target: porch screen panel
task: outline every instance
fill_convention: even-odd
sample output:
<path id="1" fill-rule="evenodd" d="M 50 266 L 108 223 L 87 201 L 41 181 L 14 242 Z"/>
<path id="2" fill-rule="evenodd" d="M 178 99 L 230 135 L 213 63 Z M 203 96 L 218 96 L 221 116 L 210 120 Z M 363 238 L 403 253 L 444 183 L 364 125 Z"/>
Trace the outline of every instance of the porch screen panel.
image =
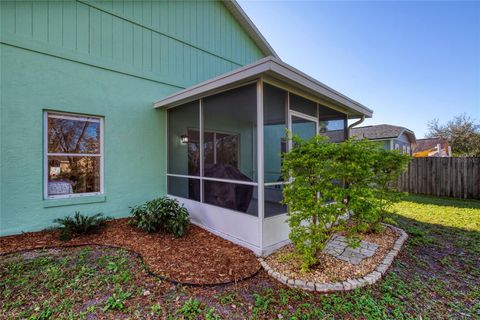
<path id="1" fill-rule="evenodd" d="M 276 185 L 271 185 L 265 186 L 264 191 L 264 199 L 265 197 L 264 206 L 264 217 L 266 218 L 278 215 L 287 213 L 287 206 L 281 204 L 282 199 L 283 201 L 283 196 L 282 192 L 283 188 L 283 184 L 278 184 Z"/>
<path id="2" fill-rule="evenodd" d="M 257 181 L 256 162 L 257 121 L 256 110 L 256 84 L 251 84 L 212 96 L 203 99 L 204 139 L 204 176 L 213 178 L 230 180 Z"/>
<path id="3" fill-rule="evenodd" d="M 168 110 L 168 173 L 182 175 L 199 176 L 200 172 L 200 151 L 199 128 L 199 101 L 195 101 L 190 103 Z"/>
<path id="4" fill-rule="evenodd" d="M 251 185 L 231 183 L 217 181 L 203 180 L 204 198 L 204 202 L 213 205 L 241 212 L 254 216 L 258 216 L 258 193 L 257 186 Z"/>
<path id="5" fill-rule="evenodd" d="M 336 143 L 344 141 L 346 139 L 347 115 L 327 107 L 320 105 L 319 108 L 319 134 L 328 137 L 331 142 L 336 142 Z"/>
<path id="6" fill-rule="evenodd" d="M 290 94 L 290 109 L 310 116 L 316 117 L 317 115 L 317 104 L 314 102 L 294 94 Z"/>
<path id="7" fill-rule="evenodd" d="M 197 201 L 200 201 L 200 180 L 195 178 L 188 178 L 172 176 L 167 176 L 167 188 L 168 194 L 180 197 Z"/>
<path id="8" fill-rule="evenodd" d="M 281 182 L 281 154 L 286 151 L 286 134 L 287 122 L 286 107 L 287 92 L 283 90 L 267 84 L 264 84 L 264 142 L 264 175 L 266 183 Z"/>

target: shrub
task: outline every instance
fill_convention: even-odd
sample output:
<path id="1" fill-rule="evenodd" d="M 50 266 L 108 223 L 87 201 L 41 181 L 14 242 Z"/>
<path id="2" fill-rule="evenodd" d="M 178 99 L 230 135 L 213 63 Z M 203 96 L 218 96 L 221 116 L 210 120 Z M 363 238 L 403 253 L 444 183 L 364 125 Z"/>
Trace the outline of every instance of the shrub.
<path id="1" fill-rule="evenodd" d="M 83 215 L 77 210 L 72 218 L 72 216 L 67 216 L 64 218 L 56 218 L 53 222 L 61 225 L 55 229 L 60 229 L 60 238 L 63 242 L 69 240 L 73 237 L 78 235 L 94 233 L 105 227 L 107 221 L 112 219 L 108 217 L 104 217 L 102 213 L 98 213 L 92 216 L 87 216 Z"/>
<path id="2" fill-rule="evenodd" d="M 131 224 L 149 233 L 165 231 L 177 237 L 183 236 L 186 232 L 190 221 L 187 209 L 179 204 L 177 200 L 166 197 L 162 197 L 147 202 L 144 204 L 131 208 L 132 219 Z"/>
<path id="3" fill-rule="evenodd" d="M 385 208 L 398 199 L 392 195 L 392 182 L 407 165 L 409 157 L 394 151 L 383 150 L 376 144 L 366 140 L 350 140 L 340 143 L 330 143 L 325 137 L 318 136 L 306 141 L 293 137 L 295 148 L 283 155 L 282 170 L 289 183 L 285 185 L 283 192 L 283 203 L 289 207 L 288 222 L 291 230 L 289 237 L 302 259 L 302 270 L 307 271 L 310 267 L 318 262 L 317 255 L 324 247 L 329 238 L 339 230 L 347 230 L 351 234 L 355 232 L 368 232 L 379 229 L 379 223 L 382 219 Z M 348 226 L 342 217 L 348 213 L 351 217 Z"/>

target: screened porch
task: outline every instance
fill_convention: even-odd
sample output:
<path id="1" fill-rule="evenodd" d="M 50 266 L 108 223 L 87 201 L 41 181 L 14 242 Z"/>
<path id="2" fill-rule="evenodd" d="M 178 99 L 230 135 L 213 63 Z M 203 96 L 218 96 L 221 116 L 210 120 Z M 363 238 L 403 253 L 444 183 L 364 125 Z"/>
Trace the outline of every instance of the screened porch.
<path id="1" fill-rule="evenodd" d="M 333 143 L 347 139 L 347 119 L 365 115 L 332 101 L 328 97 L 312 93 L 305 83 L 295 82 L 287 74 L 272 70 L 271 64 L 267 69 L 253 73 L 246 68 L 247 74 L 234 72 L 199 85 L 157 102 L 155 106 L 167 109 L 167 193 L 181 202 L 189 209 L 193 223 L 203 226 L 212 232 L 249 248 L 260 255 L 268 253 L 288 242 L 288 226 L 285 221 L 287 208 L 281 204 L 284 181 L 281 172 L 281 154 L 292 148 L 292 143 L 286 137 L 287 129 L 294 134 L 306 139 L 318 134 L 327 136 Z M 267 62 L 274 62 L 285 68 L 284 63 L 270 58 Z"/>

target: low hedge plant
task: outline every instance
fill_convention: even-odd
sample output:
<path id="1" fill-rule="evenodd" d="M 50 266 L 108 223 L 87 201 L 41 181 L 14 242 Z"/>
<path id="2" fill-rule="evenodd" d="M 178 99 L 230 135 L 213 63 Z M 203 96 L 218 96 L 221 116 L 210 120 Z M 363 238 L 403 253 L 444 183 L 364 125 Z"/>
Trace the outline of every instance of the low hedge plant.
<path id="1" fill-rule="evenodd" d="M 180 237 L 186 234 L 190 220 L 188 210 L 183 206 L 179 204 L 177 200 L 166 197 L 162 197 L 147 202 L 141 205 L 137 206 L 131 208 L 132 219 L 130 220 L 130 224 L 139 228 L 149 233 L 160 232 L 166 232 L 171 234 L 175 237 Z"/>
<path id="2" fill-rule="evenodd" d="M 94 233 L 98 232 L 106 226 L 107 221 L 113 219 L 109 217 L 104 217 L 102 213 L 98 213 L 91 216 L 83 215 L 77 210 L 73 216 L 67 216 L 63 218 L 58 218 L 52 221 L 60 226 L 53 228 L 60 231 L 60 240 L 65 241 L 71 240 L 75 236 Z"/>

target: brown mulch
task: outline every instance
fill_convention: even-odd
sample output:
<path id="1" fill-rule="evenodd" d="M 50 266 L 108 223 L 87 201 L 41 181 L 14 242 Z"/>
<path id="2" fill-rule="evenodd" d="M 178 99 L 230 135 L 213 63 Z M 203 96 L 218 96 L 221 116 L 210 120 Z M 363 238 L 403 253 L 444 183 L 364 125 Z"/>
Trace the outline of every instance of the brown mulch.
<path id="1" fill-rule="evenodd" d="M 393 229 L 386 227 L 383 233 L 375 234 L 363 234 L 359 235 L 360 239 L 380 245 L 374 255 L 361 261 L 358 265 L 354 265 L 322 252 L 317 256 L 319 263 L 306 273 L 302 273 L 300 269 L 301 265 L 300 260 L 296 254 L 293 245 L 287 245 L 277 251 L 265 259 L 272 269 L 279 272 L 290 278 L 299 279 L 321 283 L 328 283 L 359 278 L 375 270 L 377 266 L 381 263 L 388 252 L 389 252 L 400 235 Z"/>
<path id="2" fill-rule="evenodd" d="M 109 221 L 107 227 L 98 234 L 84 235 L 65 242 L 59 240 L 57 231 L 47 231 L 33 232 L 10 236 L 0 237 L 0 254 L 22 250 L 59 246 L 66 246 L 88 244 L 94 244 L 116 246 L 131 250 L 141 255 L 151 272 L 167 279 L 184 283 L 203 285 L 212 284 L 218 284 L 241 280 L 255 274 L 260 268 L 257 258 L 252 252 L 217 236 L 197 226 L 190 225 L 186 236 L 176 239 L 169 235 L 161 233 L 149 234 L 128 225 L 128 218 Z"/>

